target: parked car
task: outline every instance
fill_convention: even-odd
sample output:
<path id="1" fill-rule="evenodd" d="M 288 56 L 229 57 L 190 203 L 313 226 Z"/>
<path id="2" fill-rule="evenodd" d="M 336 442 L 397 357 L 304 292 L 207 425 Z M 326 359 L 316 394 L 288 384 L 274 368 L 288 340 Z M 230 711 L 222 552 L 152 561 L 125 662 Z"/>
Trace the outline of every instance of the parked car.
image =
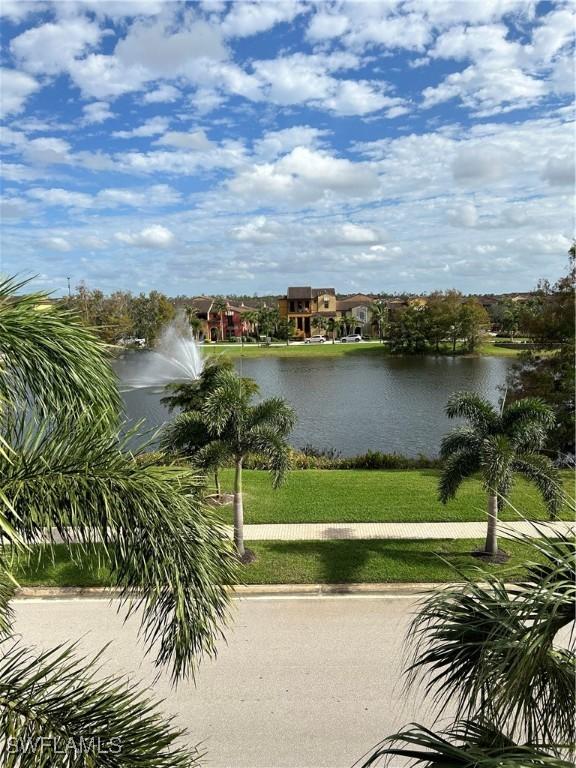
<path id="1" fill-rule="evenodd" d="M 350 334 L 341 338 L 341 343 L 356 342 L 361 342 L 362 340 L 362 336 L 358 334 Z"/>
<path id="2" fill-rule="evenodd" d="M 305 344 L 311 344 L 318 343 L 322 344 L 326 342 L 326 338 L 324 336 L 320 335 L 314 335 L 310 337 L 305 339 Z"/>

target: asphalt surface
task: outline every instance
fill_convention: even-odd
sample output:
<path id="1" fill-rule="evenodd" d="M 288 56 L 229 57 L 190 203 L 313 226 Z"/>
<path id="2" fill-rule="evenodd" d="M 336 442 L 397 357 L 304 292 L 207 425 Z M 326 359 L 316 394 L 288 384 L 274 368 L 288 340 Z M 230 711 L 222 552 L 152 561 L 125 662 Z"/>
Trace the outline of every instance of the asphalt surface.
<path id="1" fill-rule="evenodd" d="M 104 655 L 106 673 L 123 673 L 152 687 L 156 694 L 165 700 L 164 709 L 177 717 L 177 723 L 188 728 L 190 744 L 201 744 L 207 754 L 203 764 L 212 768 L 338 768 L 352 765 L 378 741 L 413 720 L 430 724 L 431 718 L 419 701 L 403 696 L 400 682 L 405 630 L 416 603 L 416 596 L 389 595 L 385 596 L 304 597 L 254 597 L 235 601 L 235 619 L 215 661 L 203 661 L 195 684 L 185 683 L 172 690 L 166 675 L 154 683 L 155 671 L 137 639 L 138 620 L 132 619 L 125 623 L 109 600 L 16 600 L 16 630 L 27 644 L 43 648 L 70 640 L 79 640 L 80 651 L 90 655 L 112 640 Z"/>

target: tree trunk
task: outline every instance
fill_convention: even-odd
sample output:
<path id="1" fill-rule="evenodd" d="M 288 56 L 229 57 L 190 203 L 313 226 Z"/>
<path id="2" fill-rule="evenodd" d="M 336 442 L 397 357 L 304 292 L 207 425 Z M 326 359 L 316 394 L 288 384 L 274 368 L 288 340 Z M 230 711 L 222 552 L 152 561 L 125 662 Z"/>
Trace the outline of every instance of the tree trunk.
<path id="1" fill-rule="evenodd" d="M 234 542 L 238 555 L 242 557 L 245 553 L 243 531 L 243 504 L 242 481 L 242 458 L 236 460 L 235 469 L 234 496 L 233 506 L 234 522 Z"/>
<path id="2" fill-rule="evenodd" d="M 214 477 L 217 496 L 220 497 L 221 491 L 219 472 L 217 468 L 214 472 Z"/>
<path id="3" fill-rule="evenodd" d="M 487 533 L 485 545 L 485 553 L 492 555 L 496 555 L 498 552 L 497 531 L 498 517 L 498 498 L 494 495 L 490 495 L 488 498 L 487 515 Z"/>

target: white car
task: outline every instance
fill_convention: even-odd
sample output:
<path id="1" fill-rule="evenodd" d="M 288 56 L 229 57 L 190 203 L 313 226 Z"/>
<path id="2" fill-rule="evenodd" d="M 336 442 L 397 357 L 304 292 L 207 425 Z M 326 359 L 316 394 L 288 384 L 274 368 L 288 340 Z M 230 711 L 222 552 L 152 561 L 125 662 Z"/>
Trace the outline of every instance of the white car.
<path id="1" fill-rule="evenodd" d="M 357 334 L 350 334 L 341 338 L 341 343 L 356 342 L 360 342 L 363 340 L 362 339 L 361 335 Z"/>
<path id="2" fill-rule="evenodd" d="M 312 344 L 317 343 L 322 344 L 326 342 L 326 338 L 324 336 L 320 335 L 314 335 L 310 337 L 305 339 L 305 344 Z"/>

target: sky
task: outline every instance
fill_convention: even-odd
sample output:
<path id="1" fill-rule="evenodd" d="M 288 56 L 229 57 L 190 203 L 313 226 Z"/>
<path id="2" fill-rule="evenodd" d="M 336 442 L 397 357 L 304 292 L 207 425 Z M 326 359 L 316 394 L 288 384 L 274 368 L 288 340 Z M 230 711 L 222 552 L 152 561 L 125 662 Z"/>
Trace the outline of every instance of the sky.
<path id="1" fill-rule="evenodd" d="M 338 292 L 425 292 L 452 287 L 470 293 L 530 290 L 540 278 L 557 279 L 565 270 L 574 227 L 574 4 L 560 0 L 393 0 L 310 2 L 305 0 L 168 2 L 160 0 L 62 0 L 58 2 L 1 0 L 2 230 L 0 270 L 5 274 L 33 278 L 33 287 L 65 295 L 68 281 L 104 290 L 162 291 L 170 295 L 284 293 L 288 285 L 334 286 Z"/>

